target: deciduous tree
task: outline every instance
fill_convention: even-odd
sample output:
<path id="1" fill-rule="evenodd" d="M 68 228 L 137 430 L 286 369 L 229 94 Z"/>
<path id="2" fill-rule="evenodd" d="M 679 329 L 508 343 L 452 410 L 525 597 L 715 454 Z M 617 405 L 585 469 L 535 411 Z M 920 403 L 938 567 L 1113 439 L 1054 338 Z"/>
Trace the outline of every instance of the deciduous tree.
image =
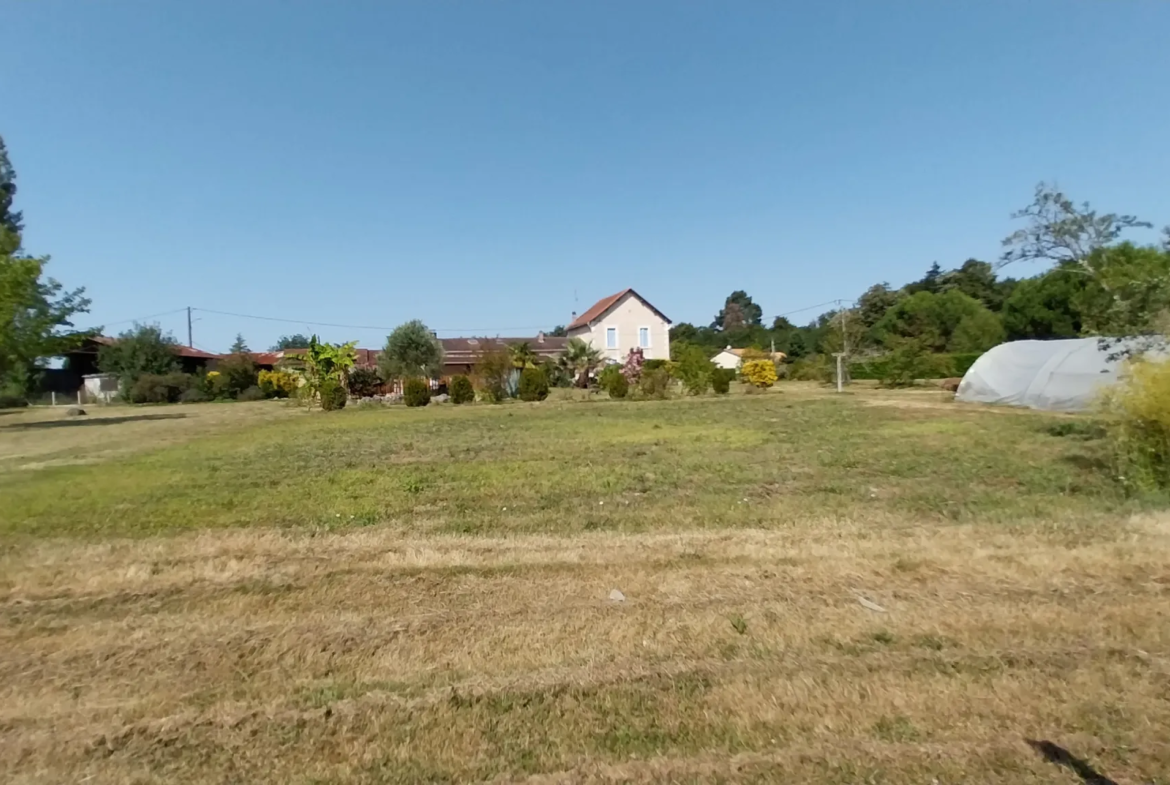
<path id="1" fill-rule="evenodd" d="M 429 328 L 421 320 L 411 320 L 397 327 L 388 337 L 379 362 L 381 372 L 384 379 L 402 379 L 422 376 L 433 379 L 441 372 L 443 357 L 442 345 Z"/>

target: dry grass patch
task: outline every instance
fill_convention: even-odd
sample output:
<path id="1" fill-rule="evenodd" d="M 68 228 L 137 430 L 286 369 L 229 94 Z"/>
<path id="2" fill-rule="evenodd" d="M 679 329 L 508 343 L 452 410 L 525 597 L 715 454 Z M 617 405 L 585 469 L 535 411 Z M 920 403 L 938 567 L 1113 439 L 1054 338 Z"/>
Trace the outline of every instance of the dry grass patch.
<path id="1" fill-rule="evenodd" d="M 1147 518 L 1120 526 L 1114 538 L 1068 548 L 1041 534 L 1009 535 L 984 526 L 909 527 L 887 520 L 882 537 L 866 536 L 879 521 L 812 520 L 789 530 L 483 538 L 404 538 L 384 527 L 315 536 L 264 531 L 92 543 L 42 541 L 9 550 L 4 559 L 0 724 L 6 730 L 0 765 L 7 781 L 197 782 L 242 781 L 392 782 L 535 778 L 539 781 L 768 781 L 776 779 L 927 781 L 934 776 L 977 782 L 1058 782 L 1064 775 L 1039 760 L 1022 739 L 1053 736 L 1117 777 L 1145 782 L 1162 775 L 1170 752 L 1170 640 L 1164 612 L 1170 598 L 1170 541 L 1163 518 Z M 858 594 L 888 610 L 879 614 L 860 605 Z M 606 599 L 615 586 L 628 597 L 622 604 Z"/>

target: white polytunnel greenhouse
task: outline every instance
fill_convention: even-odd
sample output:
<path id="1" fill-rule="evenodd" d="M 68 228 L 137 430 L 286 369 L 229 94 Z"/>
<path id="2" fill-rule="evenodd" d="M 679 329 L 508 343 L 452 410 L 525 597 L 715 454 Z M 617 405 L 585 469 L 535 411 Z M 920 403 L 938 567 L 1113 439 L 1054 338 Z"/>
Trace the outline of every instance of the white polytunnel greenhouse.
<path id="1" fill-rule="evenodd" d="M 956 401 L 998 404 L 1026 407 L 1041 410 L 1071 412 L 1091 409 L 1103 389 L 1115 384 L 1125 359 L 1120 353 L 1128 346 L 1137 346 L 1135 339 L 1105 344 L 1095 338 L 1014 341 L 996 346 L 981 356 L 964 375 L 956 393 Z"/>

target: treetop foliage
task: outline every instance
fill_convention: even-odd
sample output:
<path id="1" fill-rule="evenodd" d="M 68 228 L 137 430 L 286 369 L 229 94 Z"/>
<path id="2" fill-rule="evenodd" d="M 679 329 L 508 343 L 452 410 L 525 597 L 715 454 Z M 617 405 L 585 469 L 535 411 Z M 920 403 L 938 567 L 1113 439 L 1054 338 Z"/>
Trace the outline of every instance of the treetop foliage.
<path id="1" fill-rule="evenodd" d="M 383 378 L 388 380 L 421 377 L 433 378 L 439 374 L 442 368 L 443 352 L 441 344 L 429 328 L 421 320 L 411 320 L 399 326 L 389 335 L 379 362 Z"/>

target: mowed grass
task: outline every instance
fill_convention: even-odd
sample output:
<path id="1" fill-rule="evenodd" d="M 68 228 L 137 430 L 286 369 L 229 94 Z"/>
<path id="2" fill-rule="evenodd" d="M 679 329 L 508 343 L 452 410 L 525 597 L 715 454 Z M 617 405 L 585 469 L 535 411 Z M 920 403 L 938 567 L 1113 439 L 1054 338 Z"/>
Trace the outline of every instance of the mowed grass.
<path id="1" fill-rule="evenodd" d="M 43 415 L 0 416 L 0 780 L 7 782 L 828 782 L 1069 782 L 1072 774 L 1040 759 L 1024 739 L 1052 739 L 1118 781 L 1170 783 L 1170 516 L 1125 502 L 1101 470 L 1102 444 L 1081 420 L 952 405 L 933 392 L 832 394 L 789 385 L 780 393 L 719 399 L 357 411 L 309 415 L 276 405 L 120 410 L 119 417 L 182 412 L 184 419 L 24 428 Z M 119 450 L 86 434 L 108 429 Z M 46 440 L 35 450 L 26 437 L 39 428 Z"/>

